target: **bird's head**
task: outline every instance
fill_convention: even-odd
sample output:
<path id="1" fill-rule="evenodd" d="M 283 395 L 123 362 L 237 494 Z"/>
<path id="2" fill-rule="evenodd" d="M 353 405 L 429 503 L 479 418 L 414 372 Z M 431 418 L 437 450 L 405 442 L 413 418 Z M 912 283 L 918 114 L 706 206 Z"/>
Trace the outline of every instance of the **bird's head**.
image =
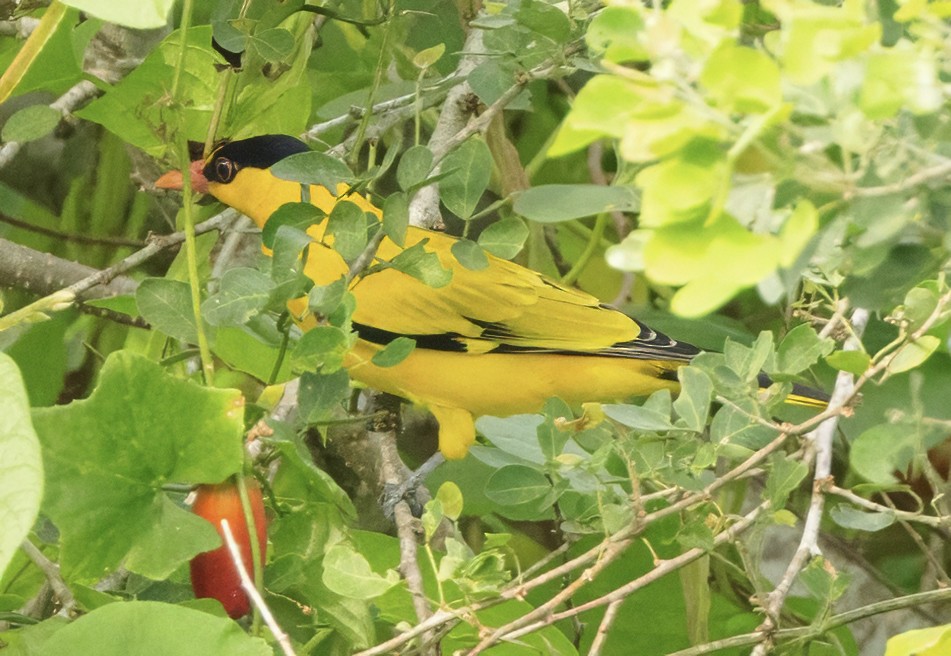
<path id="1" fill-rule="evenodd" d="M 270 173 L 269 168 L 289 155 L 310 151 L 306 144 L 292 136 L 272 134 L 228 142 L 218 147 L 206 159 L 193 161 L 190 167 L 191 188 L 198 193 L 209 193 L 217 199 L 249 216 L 262 225 L 274 208 L 283 202 L 299 201 L 300 185 L 290 181 L 280 180 Z M 174 170 L 164 174 L 154 183 L 158 189 L 182 190 L 184 181 L 181 170 Z"/>

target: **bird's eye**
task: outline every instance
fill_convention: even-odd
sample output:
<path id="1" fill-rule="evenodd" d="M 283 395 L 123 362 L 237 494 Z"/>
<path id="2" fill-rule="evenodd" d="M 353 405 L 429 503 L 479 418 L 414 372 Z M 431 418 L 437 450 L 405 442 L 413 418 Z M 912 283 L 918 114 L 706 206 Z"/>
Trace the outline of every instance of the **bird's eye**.
<path id="1" fill-rule="evenodd" d="M 225 157 L 218 157 L 215 162 L 215 172 L 219 182 L 226 183 L 230 182 L 234 176 L 237 169 L 233 161 Z"/>

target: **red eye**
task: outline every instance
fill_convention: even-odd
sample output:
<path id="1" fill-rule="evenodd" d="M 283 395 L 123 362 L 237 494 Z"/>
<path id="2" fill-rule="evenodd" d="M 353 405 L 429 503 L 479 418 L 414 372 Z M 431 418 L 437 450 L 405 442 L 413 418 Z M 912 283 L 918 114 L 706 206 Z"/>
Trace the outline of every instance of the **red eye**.
<path id="1" fill-rule="evenodd" d="M 224 157 L 218 157 L 215 162 L 215 173 L 219 182 L 223 183 L 227 183 L 231 181 L 235 174 L 237 169 L 233 162 L 229 159 Z"/>

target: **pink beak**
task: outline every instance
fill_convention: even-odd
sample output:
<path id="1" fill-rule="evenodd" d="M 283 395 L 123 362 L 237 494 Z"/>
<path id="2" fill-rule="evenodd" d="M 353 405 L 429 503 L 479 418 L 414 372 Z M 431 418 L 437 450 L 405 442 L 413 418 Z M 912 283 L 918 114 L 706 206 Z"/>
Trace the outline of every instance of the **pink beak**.
<path id="1" fill-rule="evenodd" d="M 196 193 L 208 193 L 208 181 L 203 173 L 204 161 L 200 160 L 196 160 L 191 163 L 189 168 L 192 190 Z M 156 188 L 174 190 L 183 190 L 183 178 L 182 171 L 178 170 L 171 170 L 159 177 L 154 183 Z"/>

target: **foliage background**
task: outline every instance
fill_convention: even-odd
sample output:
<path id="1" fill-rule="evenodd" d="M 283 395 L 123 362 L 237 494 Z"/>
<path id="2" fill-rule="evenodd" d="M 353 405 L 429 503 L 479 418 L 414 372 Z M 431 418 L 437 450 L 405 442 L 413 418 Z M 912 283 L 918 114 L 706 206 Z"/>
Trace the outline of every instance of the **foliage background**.
<path id="1" fill-rule="evenodd" d="M 64 4 L 5 6 L 1 26 L 0 268 L 5 314 L 0 320 L 2 415 L 0 638 L 11 653 L 127 653 L 132 626 L 142 653 L 268 653 L 281 648 L 257 615 L 239 627 L 212 602 L 191 599 L 186 563 L 218 542 L 209 526 L 183 509 L 186 490 L 251 468 L 267 483 L 271 542 L 261 588 L 295 653 L 388 653 L 393 650 L 480 653 L 711 653 L 878 653 L 887 637 L 921 626 L 889 643 L 890 654 L 948 647 L 947 609 L 948 323 L 949 30 L 943 3 L 675 0 L 667 4 L 518 1 L 478 4 L 412 0 L 332 3 L 313 14 L 299 1 L 117 3 L 73 0 Z M 268 260 L 232 213 L 153 190 L 158 172 L 188 164 L 187 142 L 274 132 L 298 134 L 337 160 L 315 156 L 293 175 L 343 178 L 370 191 L 386 211 L 386 233 L 439 223 L 466 239 L 454 252 L 461 266 L 479 267 L 487 250 L 577 285 L 669 334 L 712 351 L 681 372 L 682 394 L 657 393 L 642 404 L 569 408 L 553 399 L 541 415 L 479 420 L 483 441 L 465 460 L 441 466 L 426 482 L 436 494 L 419 523 L 398 503 L 395 524 L 381 516 L 376 497 L 406 475 L 392 453 L 396 429 L 378 422 L 387 400 L 352 401 L 342 359 L 352 310 L 340 286 L 307 290 L 296 267 L 308 215 L 287 211 L 263 237 L 275 254 Z M 405 461 L 417 465 L 435 448 L 432 422 L 407 408 L 399 442 Z M 330 322 L 300 338 L 282 315 L 285 301 L 304 292 Z M 831 408 L 820 415 L 782 406 L 792 380 L 835 391 Z M 361 217 L 340 209 L 336 238 L 355 259 L 369 242 Z M 436 285 L 445 274 L 423 256 L 400 265 Z M 292 414 L 274 386 L 303 371 Z M 271 429 L 253 439 L 252 457 L 242 452 L 243 434 L 266 416 Z M 238 71 L 211 47 L 212 35 L 228 50 L 245 53 Z M 779 382 L 761 394 L 755 380 L 762 369 Z"/>

